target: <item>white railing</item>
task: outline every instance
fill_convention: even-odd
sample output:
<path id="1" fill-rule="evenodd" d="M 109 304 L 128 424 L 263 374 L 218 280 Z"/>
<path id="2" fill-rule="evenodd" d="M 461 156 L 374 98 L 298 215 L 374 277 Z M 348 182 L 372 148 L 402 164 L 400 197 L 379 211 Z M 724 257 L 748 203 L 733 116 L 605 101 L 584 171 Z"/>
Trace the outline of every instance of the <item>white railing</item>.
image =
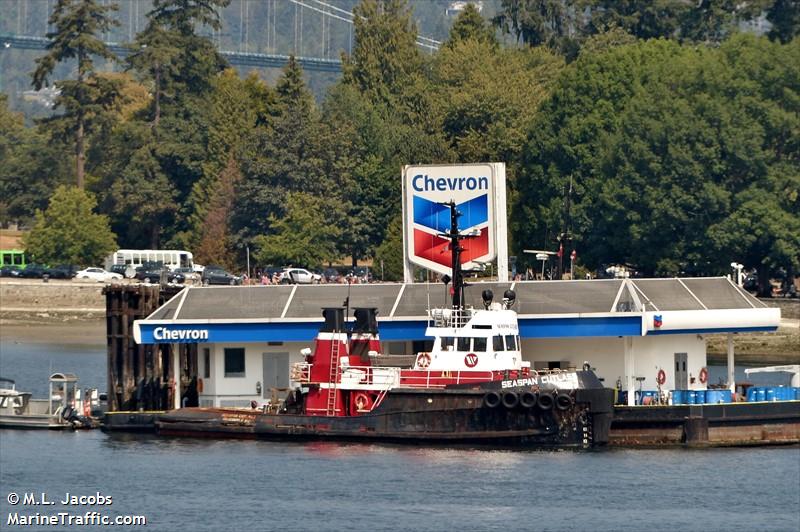
<path id="1" fill-rule="evenodd" d="M 460 328 L 468 323 L 475 313 L 475 309 L 471 308 L 436 308 L 428 310 L 429 318 L 429 325 L 434 327 L 455 328 Z"/>

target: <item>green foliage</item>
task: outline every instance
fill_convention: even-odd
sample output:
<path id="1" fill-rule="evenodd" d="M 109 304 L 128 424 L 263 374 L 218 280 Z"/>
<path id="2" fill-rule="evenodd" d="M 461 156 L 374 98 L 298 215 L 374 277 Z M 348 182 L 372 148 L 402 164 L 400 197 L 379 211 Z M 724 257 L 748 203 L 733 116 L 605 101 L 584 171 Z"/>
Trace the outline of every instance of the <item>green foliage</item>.
<path id="1" fill-rule="evenodd" d="M 233 225 L 239 241 L 246 242 L 256 236 L 270 233 L 271 220 L 282 218 L 286 212 L 285 197 L 290 192 L 304 192 L 318 196 L 331 192 L 324 174 L 319 141 L 319 118 L 312 98 L 302 79 L 299 66 L 295 61 L 290 61 L 279 80 L 275 105 L 267 123 L 256 128 L 244 143 L 239 159 L 244 178 L 238 187 Z"/>
<path id="2" fill-rule="evenodd" d="M 361 93 L 375 103 L 390 103 L 421 65 L 421 58 L 415 44 L 416 32 L 406 0 L 363 0 L 353 9 L 354 21 L 354 31 L 356 44 L 351 57 L 343 57 L 343 82 L 357 87 Z"/>
<path id="3" fill-rule="evenodd" d="M 586 0 L 578 5 L 591 9 L 591 17 L 585 31 L 589 34 L 600 34 L 614 28 L 618 28 L 640 39 L 667 38 L 674 36 L 678 29 L 682 19 L 691 7 L 690 3 L 673 0 L 653 0 L 644 2 L 635 0 Z"/>
<path id="4" fill-rule="evenodd" d="M 774 0 L 772 4 L 767 11 L 767 19 L 773 25 L 768 35 L 770 39 L 779 41 L 784 44 L 788 43 L 800 33 L 800 3 L 796 0 Z"/>
<path id="5" fill-rule="evenodd" d="M 472 40 L 495 46 L 499 44 L 492 26 L 484 20 L 474 4 L 470 3 L 456 19 L 452 26 L 446 46 L 451 47 L 464 41 Z"/>
<path id="6" fill-rule="evenodd" d="M 396 216 L 389 225 L 384 240 L 377 248 L 375 252 L 375 259 L 376 271 L 383 262 L 384 274 L 384 279 L 388 281 L 402 281 L 404 272 L 403 267 L 403 237 L 402 216 Z"/>
<path id="7" fill-rule="evenodd" d="M 272 232 L 268 235 L 261 235 L 254 238 L 254 242 L 258 248 L 254 257 L 263 264 L 285 264 L 297 266 L 316 267 L 335 258 L 338 254 L 335 245 L 341 231 L 341 227 L 331 215 L 336 212 L 335 200 L 318 197 L 302 192 L 293 192 L 286 197 L 286 216 L 279 219 L 273 216 L 271 220 Z"/>
<path id="8" fill-rule="evenodd" d="M 23 244 L 26 250 L 36 261 L 51 264 L 60 263 L 78 265 L 92 265 L 100 263 L 107 255 L 117 247 L 116 237 L 110 229 L 108 217 L 93 212 L 96 205 L 95 199 L 88 193 L 76 187 L 68 187 L 62 185 L 55 190 L 45 211 L 37 211 L 35 224 L 24 240 Z"/>
<path id="9" fill-rule="evenodd" d="M 50 142 L 46 137 L 35 130 L 24 126 L 22 115 L 8 111 L 6 96 L 0 95 L 0 220 L 13 220 L 25 222 L 32 220 L 36 209 L 45 209 L 49 197 L 55 187 L 70 180 L 71 171 L 66 162 L 67 157 L 61 146 Z"/>
<path id="10" fill-rule="evenodd" d="M 553 236 L 561 230 L 567 182 L 574 181 L 572 228 L 579 253 L 587 264 L 633 263 L 646 274 L 724 273 L 733 259 L 744 262 L 747 267 L 755 267 L 755 255 L 775 266 L 797 267 L 796 246 L 787 241 L 790 232 L 774 231 L 777 224 L 765 219 L 763 228 L 757 228 L 756 217 L 739 214 L 759 190 L 772 197 L 773 218 L 790 228 L 797 224 L 797 205 L 780 198 L 796 196 L 798 142 L 794 133 L 800 125 L 797 112 L 798 45 L 780 47 L 762 39 L 739 36 L 725 42 L 720 48 L 688 48 L 664 41 L 651 41 L 583 55 L 564 74 L 530 130 L 512 225 L 516 247 L 553 247 Z M 736 218 L 749 220 L 739 230 L 774 235 L 775 242 L 765 246 L 747 238 L 725 239 L 721 235 L 737 226 Z"/>
<path id="11" fill-rule="evenodd" d="M 545 45 L 555 49 L 561 50 L 567 55 L 572 56 L 576 51 L 576 44 L 571 34 L 571 29 L 576 23 L 574 19 L 575 8 L 573 0 L 501 0 L 500 8 L 493 21 L 503 32 L 513 34 L 518 41 L 533 46 Z"/>
<path id="12" fill-rule="evenodd" d="M 33 85 L 38 91 L 46 85 L 57 64 L 72 59 L 77 59 L 77 80 L 63 80 L 55 83 L 60 92 L 55 102 L 55 109 L 64 108 L 64 114 L 42 120 L 43 130 L 52 131 L 54 137 L 69 138 L 74 136 L 76 159 L 76 178 L 79 189 L 84 187 L 85 137 L 106 120 L 110 111 L 118 109 L 120 84 L 119 80 L 97 76 L 94 67 L 94 57 L 114 59 L 113 55 L 99 36 L 118 23 L 109 14 L 116 9 L 116 4 L 102 5 L 96 0 L 58 0 L 48 23 L 55 27 L 55 31 L 47 34 L 51 41 L 47 46 L 47 53 L 36 61 L 37 67 L 32 76 Z"/>

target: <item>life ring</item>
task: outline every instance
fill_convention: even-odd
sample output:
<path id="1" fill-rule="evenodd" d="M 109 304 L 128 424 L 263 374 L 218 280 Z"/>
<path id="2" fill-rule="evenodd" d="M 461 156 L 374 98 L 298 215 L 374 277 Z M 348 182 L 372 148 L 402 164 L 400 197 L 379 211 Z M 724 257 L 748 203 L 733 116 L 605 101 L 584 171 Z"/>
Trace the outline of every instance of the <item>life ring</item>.
<path id="1" fill-rule="evenodd" d="M 708 379 L 708 373 L 707 369 L 704 367 L 700 370 L 699 375 L 699 379 L 701 383 L 706 383 Z"/>
<path id="2" fill-rule="evenodd" d="M 198 378 L 197 383 L 197 389 L 198 393 L 203 393 L 204 389 L 204 383 L 202 378 Z"/>
<path id="3" fill-rule="evenodd" d="M 353 403 L 355 405 L 358 412 L 370 411 L 370 405 L 371 401 L 369 396 L 363 392 L 359 392 L 354 396 Z"/>
<path id="4" fill-rule="evenodd" d="M 417 357 L 416 363 L 419 368 L 425 369 L 429 367 L 431 362 L 431 356 L 427 353 L 420 353 Z"/>
<path id="5" fill-rule="evenodd" d="M 666 381 L 666 374 L 664 370 L 663 369 L 659 369 L 657 376 L 657 383 L 660 385 L 664 385 Z"/>

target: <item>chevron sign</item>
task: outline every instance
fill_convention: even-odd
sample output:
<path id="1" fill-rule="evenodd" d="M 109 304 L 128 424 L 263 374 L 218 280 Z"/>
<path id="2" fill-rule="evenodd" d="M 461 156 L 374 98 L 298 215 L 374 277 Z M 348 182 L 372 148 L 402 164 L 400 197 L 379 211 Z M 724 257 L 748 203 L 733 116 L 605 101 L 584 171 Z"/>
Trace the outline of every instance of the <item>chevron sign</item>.
<path id="1" fill-rule="evenodd" d="M 460 214 L 459 229 L 462 234 L 469 233 L 476 236 L 462 240 L 462 268 L 469 270 L 496 257 L 495 239 L 496 235 L 496 162 L 487 164 L 411 166 L 404 167 L 404 225 L 406 261 L 443 274 L 451 274 L 450 240 L 440 235 L 450 230 L 450 211 L 444 202 L 455 201 Z M 503 206 L 505 201 L 505 184 L 503 180 Z"/>

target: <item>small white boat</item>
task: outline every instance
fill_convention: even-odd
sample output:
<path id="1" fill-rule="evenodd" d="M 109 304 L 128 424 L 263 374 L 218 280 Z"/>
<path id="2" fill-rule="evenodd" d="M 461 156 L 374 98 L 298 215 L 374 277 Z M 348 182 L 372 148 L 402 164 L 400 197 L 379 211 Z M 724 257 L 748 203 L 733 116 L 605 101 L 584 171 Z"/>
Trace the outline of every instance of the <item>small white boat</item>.
<path id="1" fill-rule="evenodd" d="M 64 373 L 55 373 L 50 376 L 49 383 L 49 399 L 32 399 L 30 392 L 16 391 L 15 380 L 0 378 L 0 428 L 23 428 L 62 429 L 82 427 L 86 426 L 87 420 L 80 416 L 82 404 L 78 387 L 78 378 L 74 374 Z"/>

